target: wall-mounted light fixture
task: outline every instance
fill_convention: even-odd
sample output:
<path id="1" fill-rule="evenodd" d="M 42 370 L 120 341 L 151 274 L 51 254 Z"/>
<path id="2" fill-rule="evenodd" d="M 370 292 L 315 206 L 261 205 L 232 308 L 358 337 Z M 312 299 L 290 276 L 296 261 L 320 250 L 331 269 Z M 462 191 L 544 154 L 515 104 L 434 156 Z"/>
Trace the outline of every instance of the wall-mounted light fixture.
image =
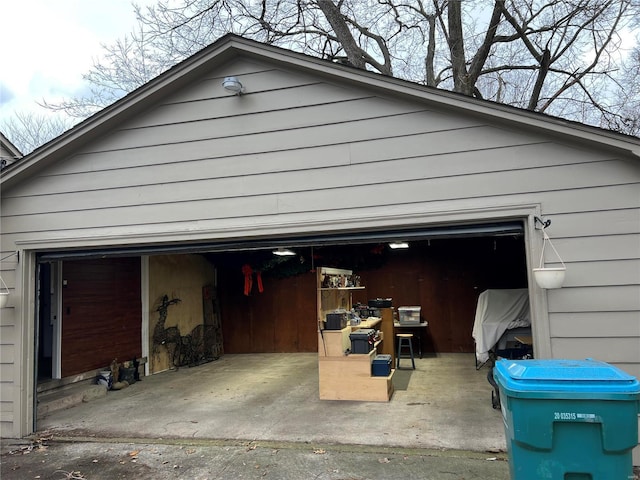
<path id="1" fill-rule="evenodd" d="M 295 252 L 289 249 L 278 248 L 272 252 L 274 255 L 283 256 L 295 256 L 296 254 Z"/>
<path id="2" fill-rule="evenodd" d="M 241 82 L 234 76 L 230 76 L 224 78 L 222 85 L 226 90 L 237 95 L 240 95 L 245 92 L 245 89 Z"/>
<path id="3" fill-rule="evenodd" d="M 4 308 L 7 305 L 10 293 L 9 289 L 4 281 L 0 275 L 1 290 L 0 288 L 0 308 Z M 10 257 L 14 256 L 18 257 L 19 262 L 19 253 L 20 252 L 16 251 L 0 259 L 0 262 L 5 260 Z"/>
<path id="4" fill-rule="evenodd" d="M 400 241 L 395 242 L 389 243 L 389 247 L 392 249 L 407 249 L 409 248 L 409 244 L 406 242 Z"/>

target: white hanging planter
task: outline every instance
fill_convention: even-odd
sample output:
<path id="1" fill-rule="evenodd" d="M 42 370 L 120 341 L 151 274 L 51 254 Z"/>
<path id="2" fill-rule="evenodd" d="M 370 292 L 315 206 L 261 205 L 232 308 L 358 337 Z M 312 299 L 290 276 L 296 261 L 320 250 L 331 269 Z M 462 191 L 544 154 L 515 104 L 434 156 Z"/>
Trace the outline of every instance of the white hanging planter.
<path id="1" fill-rule="evenodd" d="M 0 282 L 2 286 L 2 289 L 0 289 L 0 308 L 3 308 L 7 306 L 10 294 L 10 290 L 0 275 Z M 0 258 L 0 263 L 10 257 L 15 256 L 19 258 L 19 252 L 16 251 L 4 257 Z"/>
<path id="2" fill-rule="evenodd" d="M 534 268 L 533 271 L 536 282 L 540 288 L 551 289 L 561 288 L 564 282 L 566 271 L 566 267 L 561 267 L 553 268 L 549 267 L 547 268 Z"/>
<path id="3" fill-rule="evenodd" d="M 546 289 L 556 289 L 562 287 L 565 279 L 566 269 L 565 265 L 551 241 L 546 232 L 543 230 L 544 238 L 539 267 L 533 269 L 534 277 L 539 287 Z M 543 267 L 544 257 L 544 250 L 547 243 L 549 244 L 562 264 L 562 267 Z"/>
<path id="4" fill-rule="evenodd" d="M 0 308 L 4 308 L 7 305 L 9 296 L 9 292 L 7 291 L 0 291 Z"/>
<path id="5" fill-rule="evenodd" d="M 1 282 L 3 288 L 0 292 L 0 308 L 4 308 L 7 305 L 10 292 L 5 282 L 4 281 L 0 275 L 0 284 Z"/>

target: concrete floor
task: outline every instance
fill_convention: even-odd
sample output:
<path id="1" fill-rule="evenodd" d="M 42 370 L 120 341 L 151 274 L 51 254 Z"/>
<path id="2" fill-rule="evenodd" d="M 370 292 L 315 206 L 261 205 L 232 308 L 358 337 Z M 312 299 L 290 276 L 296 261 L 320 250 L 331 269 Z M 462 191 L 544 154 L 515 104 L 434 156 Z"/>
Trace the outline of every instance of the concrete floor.
<path id="1" fill-rule="evenodd" d="M 416 360 L 416 370 L 398 370 L 394 376 L 395 392 L 389 403 L 318 400 L 317 353 L 302 354 L 270 354 L 226 355 L 216 361 L 196 367 L 156 374 L 119 391 L 109 391 L 106 397 L 51 413 L 38 421 L 37 429 L 61 436 L 88 436 L 130 438 L 152 438 L 227 439 L 355 444 L 480 451 L 506 450 L 501 413 L 491 407 L 491 387 L 486 378 L 487 367 L 475 370 L 473 354 L 441 354 Z"/>

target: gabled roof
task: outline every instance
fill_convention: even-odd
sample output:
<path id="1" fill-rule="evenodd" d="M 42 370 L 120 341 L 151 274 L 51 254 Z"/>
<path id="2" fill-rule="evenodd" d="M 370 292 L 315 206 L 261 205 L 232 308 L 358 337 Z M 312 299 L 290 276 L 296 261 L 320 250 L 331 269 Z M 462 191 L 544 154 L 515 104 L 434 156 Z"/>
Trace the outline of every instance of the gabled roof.
<path id="1" fill-rule="evenodd" d="M 7 187 L 29 177 L 35 170 L 53 163 L 71 154 L 83 145 L 116 127 L 124 120 L 156 103 L 162 98 L 213 68 L 239 56 L 252 57 L 280 65 L 284 68 L 299 69 L 313 75 L 347 83 L 364 88 L 377 90 L 386 95 L 395 95 L 462 113 L 485 117 L 492 122 L 535 131 L 561 139 L 613 150 L 625 155 L 640 157 L 640 138 L 634 137 L 509 106 L 450 92 L 324 60 L 234 35 L 228 34 L 170 69 L 36 150 L 0 174 L 0 184 Z"/>
<path id="2" fill-rule="evenodd" d="M 9 165 L 15 162 L 23 157 L 22 153 L 7 139 L 5 135 L 0 132 L 0 169 L 4 168 Z"/>

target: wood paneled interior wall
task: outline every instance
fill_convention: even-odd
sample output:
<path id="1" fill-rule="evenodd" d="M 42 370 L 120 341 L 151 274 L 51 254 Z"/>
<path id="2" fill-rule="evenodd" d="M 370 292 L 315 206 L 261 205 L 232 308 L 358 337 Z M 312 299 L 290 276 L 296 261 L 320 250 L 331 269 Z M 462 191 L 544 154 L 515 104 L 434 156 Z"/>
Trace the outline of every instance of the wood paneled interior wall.
<path id="1" fill-rule="evenodd" d="M 244 296 L 244 277 L 240 269 L 219 268 L 218 284 L 221 301 L 222 327 L 225 353 L 260 353 L 313 352 L 317 351 L 316 302 L 316 273 L 309 272 L 286 278 L 263 277 L 264 292 L 259 294 L 255 277 L 253 287 L 249 296 Z"/>
<path id="2" fill-rule="evenodd" d="M 478 295 L 487 288 L 523 288 L 527 286 L 526 264 L 523 238 L 498 237 L 486 238 L 434 240 L 430 242 L 413 242 L 410 249 L 383 253 L 376 267 L 339 265 L 340 268 L 351 268 L 361 276 L 365 291 L 353 291 L 353 302 L 365 303 L 371 298 L 392 298 L 394 307 L 420 305 L 422 315 L 429 323 L 425 346 L 427 352 L 474 352 L 474 343 L 471 335 Z M 243 275 L 237 269 L 221 269 L 219 278 L 225 353 L 238 353 L 317 351 L 316 319 L 316 279 L 312 272 L 284 279 L 265 278 L 265 292 L 258 293 L 255 283 L 250 297 L 243 294 Z M 375 249 L 376 246 L 363 245 L 361 249 Z"/>
<path id="3" fill-rule="evenodd" d="M 393 298 L 393 307 L 408 306 L 421 306 L 421 315 L 429 324 L 425 341 L 425 349 L 429 352 L 474 352 L 472 332 L 478 295 L 484 290 L 492 288 L 527 288 L 526 265 L 523 240 L 506 237 L 435 240 L 428 242 L 412 243 L 408 250 L 397 250 L 388 253 L 388 261 L 380 268 L 359 271 L 363 285 L 367 286 L 366 293 L 356 292 L 353 296 L 354 301 L 366 302 L 370 298 Z"/>
<path id="4" fill-rule="evenodd" d="M 139 258 L 113 258 L 105 259 L 64 261 L 63 272 L 62 308 L 62 346 L 61 350 L 62 376 L 64 377 L 108 366 L 115 358 L 120 362 L 141 357 L 141 266 Z"/>

